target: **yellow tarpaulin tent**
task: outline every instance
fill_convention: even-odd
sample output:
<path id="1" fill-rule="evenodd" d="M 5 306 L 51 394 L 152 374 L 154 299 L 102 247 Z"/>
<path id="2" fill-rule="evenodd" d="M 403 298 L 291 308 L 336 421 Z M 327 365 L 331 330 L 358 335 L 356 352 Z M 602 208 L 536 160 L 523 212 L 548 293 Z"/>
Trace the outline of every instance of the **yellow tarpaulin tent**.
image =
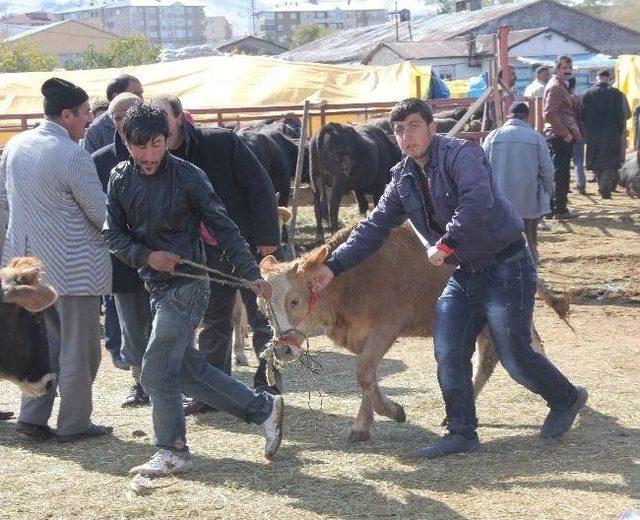
<path id="1" fill-rule="evenodd" d="M 0 79 L 0 114 L 17 114 L 40 113 L 42 109 L 41 84 L 51 76 L 59 76 L 84 88 L 92 98 L 104 98 L 107 83 L 121 73 L 133 74 L 143 82 L 146 97 L 162 94 L 178 95 L 186 108 L 196 108 L 237 107 L 301 104 L 306 100 L 317 102 L 324 99 L 331 103 L 359 103 L 393 101 L 416 95 L 416 76 L 420 74 L 422 94 L 429 86 L 430 68 L 418 69 L 406 62 L 384 67 L 362 66 L 342 66 L 308 63 L 287 62 L 273 58 L 246 56 L 223 56 L 201 58 L 118 69 L 1 74 Z"/>
<path id="2" fill-rule="evenodd" d="M 632 113 L 640 104 L 640 56 L 636 55 L 621 55 L 616 61 L 616 85 L 627 97 Z M 634 130 L 631 118 L 628 122 L 629 136 L 629 145 L 631 146 L 634 142 Z"/>

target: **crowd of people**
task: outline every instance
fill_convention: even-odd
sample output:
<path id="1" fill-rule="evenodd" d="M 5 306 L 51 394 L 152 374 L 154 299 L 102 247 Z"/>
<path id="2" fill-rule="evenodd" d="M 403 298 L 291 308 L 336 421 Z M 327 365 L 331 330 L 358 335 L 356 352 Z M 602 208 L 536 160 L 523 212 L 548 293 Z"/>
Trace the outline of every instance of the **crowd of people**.
<path id="1" fill-rule="evenodd" d="M 46 119 L 38 127 L 13 137 L 4 150 L 0 164 L 0 207 L 9 214 L 2 260 L 33 254 L 44 262 L 47 279 L 60 295 L 56 304 L 44 313 L 60 403 L 56 430 L 48 426 L 57 389 L 37 399 L 23 397 L 16 432 L 35 439 L 68 442 L 110 434 L 111 426 L 92 423 L 92 389 L 100 361 L 100 306 L 104 313 L 104 340 L 116 366 L 132 373 L 132 388 L 122 406 L 150 406 L 157 452 L 150 461 L 131 469 L 136 474 L 161 475 L 183 471 L 191 466 L 184 415 L 220 410 L 261 427 L 266 439 L 265 456 L 273 457 L 282 439 L 283 402 L 281 374 L 272 387 L 267 382 L 265 360 L 260 362 L 251 388 L 231 376 L 232 311 L 236 288 L 204 280 L 197 265 L 246 279 L 254 289 L 241 288 L 257 355 L 264 350 L 273 333 L 266 318 L 258 309 L 256 296 L 271 297 L 271 286 L 261 278 L 258 261 L 277 250 L 279 235 L 275 192 L 263 167 L 232 130 L 195 126 L 176 96 L 161 96 L 145 101 L 142 83 L 133 76 L 123 74 L 108 84 L 104 112 L 95 119 L 85 90 L 61 78 L 51 78 L 41 86 Z M 515 71 L 510 70 L 508 95 L 514 97 L 505 126 L 493 131 L 480 147 L 437 135 L 428 104 L 420 100 L 404 100 L 391 112 L 391 123 L 405 159 L 391 171 L 393 179 L 377 207 L 317 273 L 315 289 L 321 291 L 332 278 L 372 254 L 392 227 L 415 215 L 404 206 L 415 198 L 415 208 L 426 204 L 426 220 L 416 217 L 415 227 L 431 245 L 427 254 L 432 264 L 454 263 L 458 266 L 438 304 L 435 340 L 438 376 L 447 408 L 449 435 L 417 454 L 429 458 L 478 448 L 469 366 L 475 338 L 485 324 L 491 328 L 501 360 L 513 378 L 545 398 L 551 409 L 541 434 L 554 439 L 568 429 L 587 398 L 586 390 L 571 384 L 547 359 L 532 350 L 529 330 L 533 302 L 538 228 L 541 217 L 570 218 L 568 203 L 570 160 L 582 161 L 580 149 L 586 142 L 586 167 L 594 172 L 602 198 L 610 198 L 622 159 L 624 126 L 630 112 L 624 96 L 611 85 L 609 71 L 600 71 L 595 85 L 579 98 L 571 93 L 572 59 L 560 55 L 553 70 L 541 65 L 524 95 L 544 98 L 544 136 L 530 127 L 528 104 L 518 100 Z M 532 283 L 515 288 L 505 282 L 515 275 Z M 585 194 L 584 173 L 578 175 L 576 189 Z M 459 151 L 454 161 L 445 158 L 452 147 Z M 404 186 L 408 175 L 418 182 Z"/>
<path id="2" fill-rule="evenodd" d="M 82 88 L 60 78 L 51 78 L 42 85 L 45 121 L 9 140 L 0 161 L 0 204 L 9 215 L 3 254 L 4 261 L 19 256 L 36 255 L 45 265 L 47 279 L 60 295 L 56 304 L 44 312 L 52 366 L 58 377 L 58 386 L 40 398 L 23 397 L 16 432 L 34 439 L 67 442 L 108 435 L 113 427 L 92 423 L 92 389 L 100 361 L 100 300 L 104 309 L 104 337 L 116 366 L 131 371 L 134 387 L 122 406 L 151 404 L 155 441 L 158 451 L 150 461 L 132 469 L 135 474 L 160 475 L 184 471 L 191 465 L 185 430 L 185 414 L 213 409 L 225 411 L 245 421 L 259 425 L 266 437 L 265 456 L 271 458 L 281 444 L 283 405 L 281 378 L 272 386 L 267 385 L 264 362 L 257 370 L 254 389 L 229 376 L 232 336 L 230 315 L 234 294 L 226 286 L 201 280 L 202 273 L 184 261 L 243 277 L 254 290 L 242 289 L 258 354 L 273 335 L 266 319 L 257 311 L 256 296 L 270 297 L 271 287 L 261 277 L 257 261 L 276 250 L 279 234 L 275 192 L 266 171 L 230 129 L 201 129 L 190 124 L 177 97 L 165 96 L 145 102 L 139 79 L 121 75 L 107 86 L 108 110 L 94 121 L 87 93 Z M 56 430 L 47 426 L 57 394 L 60 402 Z M 204 325 L 197 350 L 194 336 L 202 321 Z M 183 393 L 194 398 L 185 410 Z"/>

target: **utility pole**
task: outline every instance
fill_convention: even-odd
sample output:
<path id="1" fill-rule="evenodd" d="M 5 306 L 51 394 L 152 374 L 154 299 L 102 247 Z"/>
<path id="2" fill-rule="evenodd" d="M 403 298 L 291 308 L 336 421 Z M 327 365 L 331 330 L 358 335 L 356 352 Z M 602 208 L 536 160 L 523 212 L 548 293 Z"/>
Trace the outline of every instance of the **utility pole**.
<path id="1" fill-rule="evenodd" d="M 256 0 L 248 0 L 248 7 L 247 9 L 249 18 L 251 25 L 251 34 L 256 37 L 257 31 L 256 22 L 257 18 L 256 5 Z"/>

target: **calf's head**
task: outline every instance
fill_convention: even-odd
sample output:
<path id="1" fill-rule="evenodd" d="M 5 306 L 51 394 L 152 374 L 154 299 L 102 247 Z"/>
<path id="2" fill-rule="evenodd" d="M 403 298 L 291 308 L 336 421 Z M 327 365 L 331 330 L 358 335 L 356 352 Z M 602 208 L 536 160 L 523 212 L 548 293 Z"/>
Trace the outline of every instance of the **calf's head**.
<path id="1" fill-rule="evenodd" d="M 263 311 L 268 317 L 276 333 L 276 345 L 275 352 L 277 359 L 283 362 L 294 361 L 300 356 L 305 339 L 309 336 L 320 323 L 320 319 L 317 306 L 316 295 L 310 290 L 312 279 L 310 271 L 322 263 L 328 254 L 327 246 L 323 246 L 296 260 L 289 262 L 278 262 L 276 258 L 270 255 L 264 258 L 260 265 L 262 276 L 271 284 L 273 289 L 269 307 L 265 301 L 261 300 L 260 304 Z"/>
<path id="2" fill-rule="evenodd" d="M 38 259 L 26 257 L 13 259 L 6 268 L 0 270 L 2 297 L 3 303 L 0 303 L 0 328 L 3 332 L 0 336 L 0 378 L 8 380 L 18 385 L 23 393 L 31 397 L 38 397 L 54 389 L 56 377 L 51 371 L 49 358 L 47 337 L 43 317 L 39 312 L 53 304 L 57 298 L 55 290 L 41 282 L 42 264 Z"/>

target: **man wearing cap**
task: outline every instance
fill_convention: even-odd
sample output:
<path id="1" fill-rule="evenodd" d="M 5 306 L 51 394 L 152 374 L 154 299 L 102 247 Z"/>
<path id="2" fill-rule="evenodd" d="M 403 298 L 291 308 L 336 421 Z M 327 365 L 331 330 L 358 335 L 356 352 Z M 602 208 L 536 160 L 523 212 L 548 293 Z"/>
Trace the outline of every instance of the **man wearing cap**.
<path id="1" fill-rule="evenodd" d="M 543 97 L 545 88 L 551 77 L 551 70 L 549 66 L 544 65 L 537 68 L 535 72 L 536 78 L 525 88 L 524 97 L 535 98 L 539 98 Z"/>
<path id="2" fill-rule="evenodd" d="M 598 181 L 598 189 L 603 199 L 610 199 L 612 191 L 617 182 L 619 169 L 622 165 L 621 148 L 626 129 L 626 121 L 630 116 L 626 98 L 622 92 L 610 85 L 610 74 L 608 70 L 602 70 L 597 73 L 595 85 L 586 91 L 582 97 L 582 117 L 585 123 L 586 131 L 586 168 L 593 171 Z"/>
<path id="3" fill-rule="evenodd" d="M 485 154 L 491 166 L 495 186 L 515 208 L 524 221 L 524 231 L 530 248 L 535 260 L 538 261 L 537 238 L 537 226 L 541 217 L 550 212 L 550 198 L 553 191 L 553 181 L 554 169 L 547 144 L 543 137 L 531 127 L 527 121 L 530 112 L 527 103 L 514 103 L 510 108 L 507 121 L 501 128 L 494 130 L 488 135 L 483 144 Z"/>
<path id="4" fill-rule="evenodd" d="M 36 128 L 13 137 L 6 146 L 0 165 L 0 205 L 9 209 L 9 221 L 2 265 L 17 256 L 33 255 L 43 260 L 45 280 L 56 289 L 60 296 L 55 305 L 44 312 L 49 340 L 51 363 L 57 373 L 60 402 L 56 431 L 59 441 L 70 441 L 103 435 L 112 431 L 109 427 L 96 425 L 91 422 L 92 404 L 92 386 L 100 361 L 99 320 L 99 296 L 111 291 L 111 266 L 107 247 L 100 234 L 106 211 L 106 199 L 89 153 L 77 145 L 92 118 L 86 91 L 60 78 L 51 78 L 42 85 L 46 120 Z M 48 439 L 56 434 L 47 426 L 56 393 L 56 389 L 37 399 L 23 397 L 17 432 L 37 439 Z"/>

